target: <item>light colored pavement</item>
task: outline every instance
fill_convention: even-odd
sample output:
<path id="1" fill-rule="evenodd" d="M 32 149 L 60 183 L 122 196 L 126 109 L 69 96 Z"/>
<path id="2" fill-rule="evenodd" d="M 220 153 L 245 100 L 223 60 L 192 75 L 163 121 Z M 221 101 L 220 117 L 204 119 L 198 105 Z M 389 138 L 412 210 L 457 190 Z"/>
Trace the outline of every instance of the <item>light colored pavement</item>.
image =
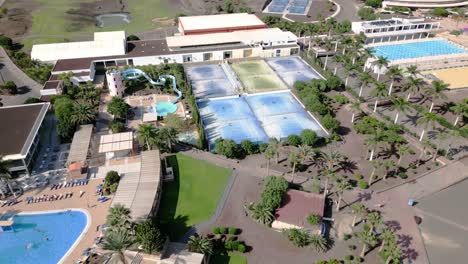
<path id="1" fill-rule="evenodd" d="M 336 3 L 341 6 L 341 10 L 340 11 L 335 17 L 336 20 L 339 21 L 347 20 L 352 21 L 360 21 L 359 17 L 357 16 L 357 12 L 359 8 L 359 6 L 356 0 L 335 0 Z"/>
<path id="2" fill-rule="evenodd" d="M 0 46 L 0 85 L 7 81 L 13 81 L 21 91 L 21 93 L 17 95 L 13 96 L 2 96 L 2 101 L 5 106 L 22 104 L 27 98 L 32 97 L 39 97 L 42 86 L 38 83 L 25 74 L 22 70 L 17 67 L 9 57 L 4 49 Z"/>

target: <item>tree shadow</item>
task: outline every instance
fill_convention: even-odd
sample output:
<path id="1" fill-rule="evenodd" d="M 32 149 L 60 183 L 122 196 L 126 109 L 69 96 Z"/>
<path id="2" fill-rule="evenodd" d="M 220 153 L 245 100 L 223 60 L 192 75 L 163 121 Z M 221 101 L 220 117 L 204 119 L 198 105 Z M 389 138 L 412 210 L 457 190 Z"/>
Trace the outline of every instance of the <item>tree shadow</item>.
<path id="1" fill-rule="evenodd" d="M 401 230 L 401 226 L 399 222 L 395 220 L 388 220 L 390 221 L 386 221 L 385 224 L 389 229 L 395 232 Z"/>

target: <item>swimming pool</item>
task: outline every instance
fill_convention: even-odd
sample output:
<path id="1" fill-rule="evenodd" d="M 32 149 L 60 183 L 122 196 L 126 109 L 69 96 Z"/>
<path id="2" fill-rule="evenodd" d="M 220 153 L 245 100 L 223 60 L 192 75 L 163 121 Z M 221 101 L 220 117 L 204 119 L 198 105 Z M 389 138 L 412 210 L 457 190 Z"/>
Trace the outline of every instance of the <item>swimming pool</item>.
<path id="1" fill-rule="evenodd" d="M 13 216 L 13 231 L 8 231 L 0 232 L 0 263 L 46 264 L 55 263 L 59 263 L 62 259 L 76 242 L 87 226 L 88 220 L 88 216 L 83 212 L 76 210 L 69 210 L 65 211 L 47 213 L 21 214 Z"/>
<path id="2" fill-rule="evenodd" d="M 177 110 L 177 105 L 171 102 L 158 102 L 155 107 L 150 107 L 149 111 L 152 113 L 157 112 L 157 115 L 160 116 L 165 116 L 170 113 L 175 113 Z"/>
<path id="3" fill-rule="evenodd" d="M 405 43 L 395 44 L 376 46 L 372 47 L 375 56 L 382 56 L 390 60 L 395 60 L 417 58 L 422 57 L 453 54 L 462 53 L 466 53 L 467 51 L 448 42 L 443 40 L 430 40 L 426 41 L 421 41 Z"/>

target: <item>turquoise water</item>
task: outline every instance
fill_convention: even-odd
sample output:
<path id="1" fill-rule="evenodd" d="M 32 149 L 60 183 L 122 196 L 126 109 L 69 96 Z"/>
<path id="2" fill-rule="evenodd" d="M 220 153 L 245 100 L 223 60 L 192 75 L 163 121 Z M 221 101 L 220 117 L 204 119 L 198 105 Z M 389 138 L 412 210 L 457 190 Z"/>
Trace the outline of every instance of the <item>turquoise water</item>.
<path id="1" fill-rule="evenodd" d="M 430 56 L 444 55 L 460 53 L 466 53 L 467 51 L 450 43 L 446 41 L 440 40 L 430 40 L 428 41 L 415 42 L 400 44 L 396 44 L 377 46 L 372 48 L 375 56 L 382 56 L 390 60 L 394 60 L 416 58 Z"/>
<path id="2" fill-rule="evenodd" d="M 177 110 L 177 105 L 171 102 L 159 102 L 156 104 L 156 108 L 158 116 L 165 116 L 169 113 L 175 113 Z"/>
<path id="3" fill-rule="evenodd" d="M 14 224 L 13 231 L 0 232 L 0 263 L 44 264 L 58 263 L 71 247 L 83 231 L 87 223 L 87 217 L 83 212 L 70 210 L 61 212 L 26 215 L 17 215 L 13 217 Z"/>

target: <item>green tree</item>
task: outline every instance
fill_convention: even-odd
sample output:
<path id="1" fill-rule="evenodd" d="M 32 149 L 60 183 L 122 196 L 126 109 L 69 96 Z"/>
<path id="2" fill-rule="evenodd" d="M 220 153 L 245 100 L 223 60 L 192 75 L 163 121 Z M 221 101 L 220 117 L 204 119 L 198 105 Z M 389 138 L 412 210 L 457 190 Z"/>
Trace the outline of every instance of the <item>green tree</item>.
<path id="1" fill-rule="evenodd" d="M 0 36 L 0 46 L 2 46 L 4 48 L 9 50 L 10 49 L 13 47 L 13 40 L 11 38 L 1 35 Z"/>
<path id="2" fill-rule="evenodd" d="M 361 231 L 363 232 L 359 232 L 356 234 L 358 238 L 363 245 L 363 248 L 360 255 L 362 257 L 364 257 L 368 249 L 368 247 L 372 247 L 376 245 L 377 243 L 377 238 L 372 232 L 368 231 Z"/>
<path id="3" fill-rule="evenodd" d="M 340 122 L 331 115 L 330 114 L 326 114 L 321 120 L 324 127 L 332 132 L 332 133 L 337 131 L 341 124 L 340 123 Z"/>
<path id="4" fill-rule="evenodd" d="M 432 15 L 440 17 L 446 17 L 450 14 L 449 13 L 446 9 L 439 7 L 435 8 L 431 11 L 431 13 Z"/>
<path id="5" fill-rule="evenodd" d="M 168 150 L 169 152 L 172 150 L 173 146 L 177 141 L 177 132 L 175 128 L 169 127 L 165 126 L 167 127 L 162 127 L 156 130 L 156 137 L 158 138 L 157 142 L 164 142 L 164 145 L 159 145 L 160 150 L 162 148 Z"/>
<path id="6" fill-rule="evenodd" d="M 125 126 L 123 122 L 115 120 L 113 120 L 109 125 L 109 129 L 114 133 L 119 133 L 124 131 L 125 130 Z"/>
<path id="7" fill-rule="evenodd" d="M 130 213 L 130 209 L 129 209 L 124 206 L 120 204 L 116 204 L 115 206 L 109 208 L 109 212 L 107 216 L 107 224 L 113 228 L 125 228 L 129 227 L 131 219 Z"/>
<path id="8" fill-rule="evenodd" d="M 404 87 L 405 90 L 408 91 L 407 100 L 408 102 L 411 98 L 411 94 L 419 93 L 421 89 L 423 86 L 423 80 L 420 78 L 416 78 L 412 76 L 410 76 L 407 78 L 407 82 L 405 86 Z"/>
<path id="9" fill-rule="evenodd" d="M 276 154 L 275 149 L 270 146 L 268 146 L 265 151 L 264 154 L 264 155 L 267 160 L 267 171 L 266 175 L 268 176 L 269 174 L 270 164 L 270 160 L 277 155 Z"/>
<path id="10" fill-rule="evenodd" d="M 102 248 L 106 250 L 112 251 L 119 256 L 119 259 L 125 264 L 126 262 L 124 253 L 126 249 L 127 249 L 133 244 L 134 240 L 130 233 L 128 229 L 119 228 L 115 229 L 110 229 L 110 231 L 106 232 L 106 235 L 104 239 Z"/>
<path id="11" fill-rule="evenodd" d="M 336 204 L 336 211 L 339 212 L 340 208 L 340 203 L 341 205 L 342 198 L 344 191 L 353 189 L 351 184 L 348 180 L 344 179 L 340 179 L 337 183 L 336 188 L 338 196 Z"/>
<path id="12" fill-rule="evenodd" d="M 353 101 L 352 103 L 351 101 L 350 107 L 352 111 L 351 123 L 354 123 L 355 119 L 357 113 L 361 113 L 362 112 L 360 107 L 360 103 L 357 101 Z"/>
<path id="13" fill-rule="evenodd" d="M 383 220 L 380 214 L 381 213 L 376 212 L 372 212 L 368 214 L 366 218 L 368 223 L 369 223 L 370 227 L 369 232 L 372 233 L 373 233 L 374 229 L 379 226 L 383 224 Z"/>
<path id="14" fill-rule="evenodd" d="M 5 160 L 4 161 L 4 157 L 0 156 L 0 179 L 4 181 L 8 187 L 11 193 L 16 197 L 16 195 L 13 190 L 9 182 L 11 179 L 10 168 L 11 164 L 9 161 Z M 4 193 L 2 188 L 0 188 L 0 191 L 3 197 L 6 198 L 6 194 Z"/>
<path id="15" fill-rule="evenodd" d="M 381 243 L 379 251 L 381 251 L 384 249 L 385 245 L 390 243 L 394 241 L 395 241 L 395 236 L 394 232 L 390 229 L 388 228 L 384 228 L 380 234 L 379 237 L 382 242 Z"/>
<path id="16" fill-rule="evenodd" d="M 162 248 L 165 242 L 165 237 L 157 226 L 153 220 L 148 220 L 138 223 L 135 227 L 135 234 L 137 242 L 142 245 L 143 250 L 147 253 L 151 254 L 155 251 L 159 252 Z"/>
<path id="17" fill-rule="evenodd" d="M 466 103 L 458 103 L 456 104 L 449 109 L 456 115 L 456 118 L 453 125 L 456 127 L 459 121 L 460 117 L 467 117 L 468 119 L 468 104 Z"/>
<path id="18" fill-rule="evenodd" d="M 383 176 L 383 180 L 386 181 L 388 174 L 389 170 L 394 167 L 396 166 L 396 165 L 395 161 L 390 159 L 387 159 L 383 161 L 382 166 L 384 167 L 385 171 Z"/>
<path id="19" fill-rule="evenodd" d="M 0 89 L 7 92 L 8 93 L 13 95 L 18 93 L 16 92 L 18 92 L 16 84 L 12 81 L 7 81 L 3 84 L 5 85 L 0 86 Z"/>
<path id="20" fill-rule="evenodd" d="M 33 104 L 42 102 L 39 98 L 33 97 L 28 97 L 24 102 L 23 104 Z"/>
<path id="21" fill-rule="evenodd" d="M 409 144 L 402 144 L 397 147 L 398 160 L 397 165 L 398 167 L 401 163 L 402 159 L 404 155 L 410 153 L 410 149 L 408 145 Z"/>
<path id="22" fill-rule="evenodd" d="M 353 228 L 356 224 L 357 217 L 359 217 L 362 219 L 364 219 L 367 215 L 368 212 L 367 211 L 366 207 L 361 203 L 353 203 L 351 206 L 352 211 L 354 215 L 353 222 L 352 221 L 352 226 Z"/>
<path id="23" fill-rule="evenodd" d="M 373 80 L 372 76 L 368 73 L 366 72 L 364 72 L 360 74 L 359 77 L 361 84 L 359 93 L 359 97 L 363 96 L 362 95 L 363 89 L 367 87 Z"/>
<path id="24" fill-rule="evenodd" d="M 287 235 L 288 240 L 292 242 L 294 246 L 299 247 L 304 247 L 308 245 L 309 245 L 310 241 L 310 239 L 309 241 L 310 236 L 308 232 L 304 230 L 296 228 L 292 228 L 290 229 L 285 229 L 283 230 L 283 234 Z"/>
<path id="25" fill-rule="evenodd" d="M 202 236 L 195 235 L 191 235 L 193 236 L 190 236 L 187 244 L 188 246 L 189 251 L 209 255 L 213 254 L 213 246 L 212 242 L 208 239 Z"/>
<path id="26" fill-rule="evenodd" d="M 397 124 L 398 122 L 399 115 L 402 113 L 404 113 L 409 112 L 407 111 L 411 109 L 409 102 L 400 97 L 399 97 L 392 99 L 392 104 L 391 109 L 392 111 L 396 111 L 395 120 L 394 118 L 394 123 Z"/>
<path id="27" fill-rule="evenodd" d="M 371 161 L 370 162 L 373 168 L 370 176 L 369 179 L 368 185 L 371 186 L 373 182 L 375 174 L 376 171 L 382 167 L 383 163 L 381 160 L 376 159 Z"/>
<path id="28" fill-rule="evenodd" d="M 319 234 L 311 234 L 310 236 L 309 234 L 308 241 L 309 245 L 312 246 L 315 250 L 319 252 L 323 252 L 327 250 L 328 246 L 328 241 L 326 238 Z"/>
<path id="29" fill-rule="evenodd" d="M 382 6 L 382 0 L 366 0 L 365 3 L 368 6 L 370 6 L 374 8 L 378 8 Z"/>
<path id="30" fill-rule="evenodd" d="M 380 79 L 381 72 L 387 67 L 388 67 L 390 61 L 386 58 L 382 56 L 378 56 L 376 61 L 375 62 L 376 67 L 377 65 L 378 70 L 377 81 L 381 80 Z"/>
<path id="31" fill-rule="evenodd" d="M 114 115 L 115 118 L 120 119 L 124 119 L 127 115 L 128 109 L 129 111 L 129 106 L 122 98 L 118 97 L 113 97 L 107 106 L 107 112 L 113 115 Z"/>
<path id="32" fill-rule="evenodd" d="M 279 141 L 275 138 L 270 138 L 268 142 L 268 147 L 270 147 L 275 154 L 275 162 L 276 164 L 280 163 L 278 161 L 280 152 L 282 145 L 280 141 Z"/>
<path id="33" fill-rule="evenodd" d="M 393 261 L 397 263 L 399 263 L 400 259 L 403 257 L 403 253 L 401 249 L 397 243 L 395 242 L 393 242 L 388 245 L 387 245 L 384 250 L 387 256 L 387 258 L 385 264 L 390 264 L 392 260 Z"/>
<path id="34" fill-rule="evenodd" d="M 298 146 L 301 144 L 301 139 L 298 135 L 292 134 L 287 137 L 286 141 L 288 145 L 297 147 Z"/>
<path id="35" fill-rule="evenodd" d="M 368 148 L 371 152 L 370 155 L 369 160 L 372 161 L 374 157 L 374 155 L 382 143 L 383 141 L 382 131 L 375 131 L 375 133 L 374 134 L 370 134 L 364 141 Z"/>
<path id="36" fill-rule="evenodd" d="M 246 155 L 250 155 L 254 154 L 258 152 L 258 146 L 251 141 L 246 139 L 241 141 L 240 145 L 242 149 Z"/>
<path id="37" fill-rule="evenodd" d="M 394 84 L 394 82 L 401 79 L 402 75 L 402 70 L 397 66 L 393 66 L 389 67 L 385 75 L 389 78 L 391 79 L 391 83 L 389 89 L 388 95 L 390 96 L 392 92 Z"/>
<path id="38" fill-rule="evenodd" d="M 153 144 L 154 146 L 154 140 L 157 135 L 156 134 L 156 130 L 154 126 L 150 124 L 140 124 L 138 128 L 137 133 L 137 137 L 140 144 L 146 145 L 147 149 L 151 151 Z"/>
<path id="39" fill-rule="evenodd" d="M 171 127 L 175 129 L 179 132 L 181 132 L 187 130 L 189 127 L 185 121 L 179 116 L 175 114 L 169 113 L 164 117 L 164 121 L 166 124 L 166 126 Z"/>
<path id="40" fill-rule="evenodd" d="M 240 156 L 240 152 L 241 152 L 239 147 L 233 140 L 218 138 L 215 142 L 215 147 L 214 151 L 218 154 L 226 156 L 228 158 L 237 158 Z"/>
<path id="41" fill-rule="evenodd" d="M 59 136 L 66 139 L 70 139 L 75 131 L 75 125 L 71 121 L 74 113 L 73 111 L 74 101 L 67 97 L 59 97 L 54 102 L 54 107 L 55 113 L 57 120 L 57 132 Z"/>
<path id="42" fill-rule="evenodd" d="M 302 144 L 304 144 L 310 146 L 314 146 L 317 142 L 319 139 L 315 131 L 314 131 L 310 129 L 306 129 L 302 130 L 300 135 Z"/>

